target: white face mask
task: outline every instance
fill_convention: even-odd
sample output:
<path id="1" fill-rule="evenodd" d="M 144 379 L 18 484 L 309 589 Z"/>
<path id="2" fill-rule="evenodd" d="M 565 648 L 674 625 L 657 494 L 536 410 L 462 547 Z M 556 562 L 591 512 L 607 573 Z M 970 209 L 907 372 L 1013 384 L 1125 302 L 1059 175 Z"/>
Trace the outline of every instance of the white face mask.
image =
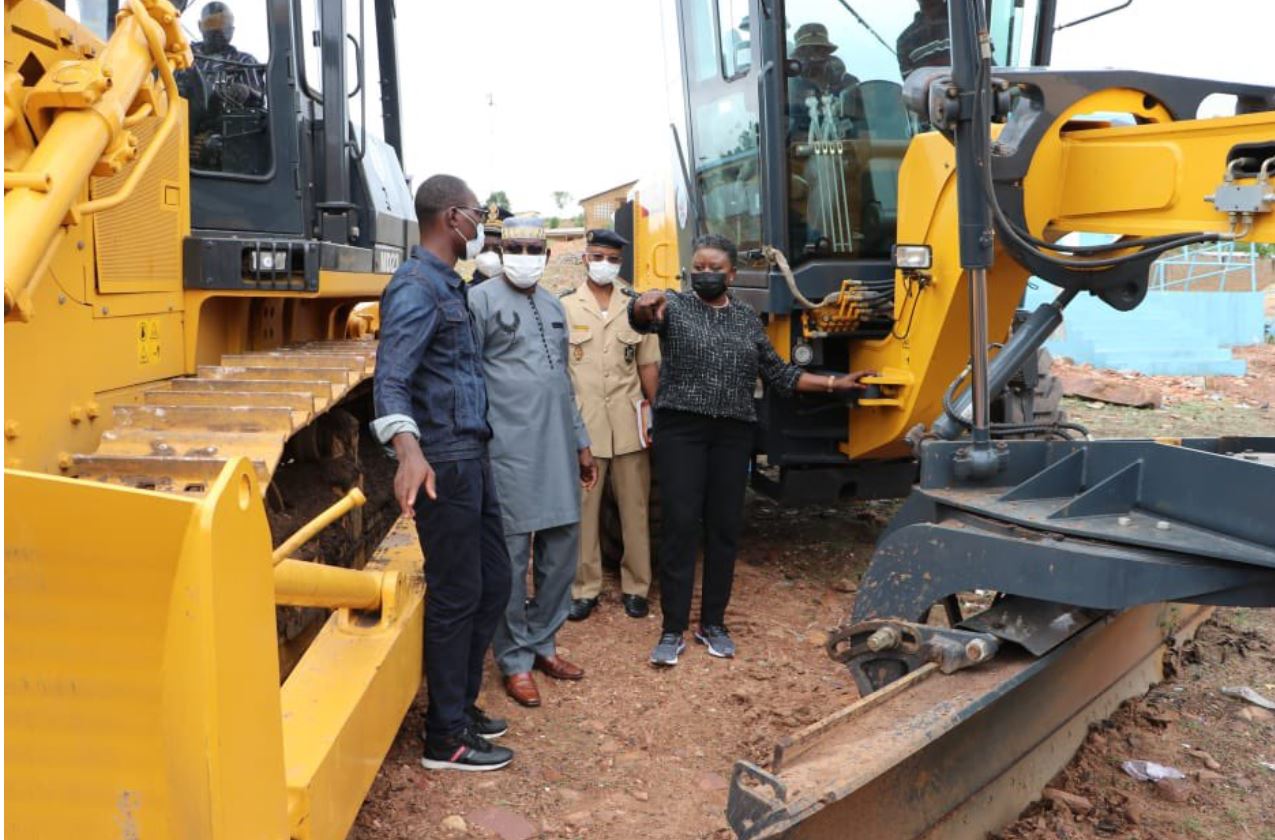
<path id="1" fill-rule="evenodd" d="M 619 275 L 620 266 L 617 264 L 602 260 L 604 261 L 589 261 L 588 266 L 588 275 L 591 280 L 600 285 L 611 285 Z"/>
<path id="2" fill-rule="evenodd" d="M 494 251 L 486 251 L 479 254 L 476 258 L 476 269 L 485 276 L 490 278 L 498 276 L 502 273 L 502 268 L 501 255 Z"/>
<path id="3" fill-rule="evenodd" d="M 465 241 L 466 249 L 465 260 L 475 260 L 480 253 L 484 245 L 485 230 L 482 222 L 477 222 L 476 227 L 475 238 Z M 454 234 L 464 237 L 457 228 L 452 228 Z M 468 218 L 468 214 L 464 215 Z"/>
<path id="4" fill-rule="evenodd" d="M 521 289 L 526 289 L 535 285 L 543 274 L 547 259 L 547 255 L 507 254 L 502 257 L 504 274 L 512 284 Z"/>

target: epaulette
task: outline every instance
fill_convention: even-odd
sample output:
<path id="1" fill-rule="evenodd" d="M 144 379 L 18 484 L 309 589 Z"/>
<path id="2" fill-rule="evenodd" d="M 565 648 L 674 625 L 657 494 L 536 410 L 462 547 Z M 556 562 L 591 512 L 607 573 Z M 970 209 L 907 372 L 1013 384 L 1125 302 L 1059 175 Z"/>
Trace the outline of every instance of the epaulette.
<path id="1" fill-rule="evenodd" d="M 630 298 L 638 298 L 640 295 L 632 287 L 624 285 L 620 285 L 616 287 L 626 296 Z"/>
<path id="2" fill-rule="evenodd" d="M 557 295 L 558 298 L 564 298 L 573 294 L 577 289 L 569 287 L 566 290 L 560 291 Z"/>

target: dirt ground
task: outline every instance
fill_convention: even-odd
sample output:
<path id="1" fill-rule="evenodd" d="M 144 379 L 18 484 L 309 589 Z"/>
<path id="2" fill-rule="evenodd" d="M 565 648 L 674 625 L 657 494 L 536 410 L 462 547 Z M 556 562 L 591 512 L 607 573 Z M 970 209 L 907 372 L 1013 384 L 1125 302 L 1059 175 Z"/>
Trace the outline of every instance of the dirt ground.
<path id="1" fill-rule="evenodd" d="M 892 503 L 857 502 L 794 512 L 752 495 L 728 622 L 741 648 L 737 660 L 717 661 L 692 644 L 676 669 L 655 672 L 645 660 L 659 633 L 658 600 L 649 619 L 629 620 L 619 606 L 615 576 L 609 575 L 602 607 L 586 623 L 568 623 L 558 637 L 564 654 L 589 672 L 575 685 L 538 679 L 545 702 L 540 709 L 522 709 L 505 698 L 493 665 L 481 703 L 491 713 L 509 718 L 512 732 L 501 741 L 518 752 L 509 770 L 485 775 L 430 773 L 418 766 L 424 694 L 419 695 L 349 836 L 355 840 L 432 837 L 569 838 L 726 838 L 725 801 L 733 761 L 744 757 L 764 763 L 776 738 L 845 706 L 858 695 L 847 673 L 828 659 L 822 647 L 826 632 L 848 614 L 876 536 L 894 509 Z M 1275 698 L 1275 612 L 1225 609 L 1180 656 L 1177 677 L 1123 708 L 1053 783 L 1088 800 L 1093 808 L 1084 814 L 1038 803 L 1001 836 L 1008 839 L 1131 837 L 1173 840 L 1210 836 L 1275 840 L 1275 773 L 1258 762 L 1275 762 L 1275 722 L 1237 718 L 1245 704 L 1217 693 L 1220 686 L 1246 685 Z M 1100 437 L 1275 433 L 1275 346 L 1244 349 L 1252 376 L 1167 387 L 1165 408 L 1151 412 L 1068 399 L 1067 410 Z M 1132 780 L 1117 765 L 1128 758 L 1160 761 L 1193 775 L 1170 792 Z M 1214 772 L 1181 745 L 1204 751 L 1221 767 Z"/>

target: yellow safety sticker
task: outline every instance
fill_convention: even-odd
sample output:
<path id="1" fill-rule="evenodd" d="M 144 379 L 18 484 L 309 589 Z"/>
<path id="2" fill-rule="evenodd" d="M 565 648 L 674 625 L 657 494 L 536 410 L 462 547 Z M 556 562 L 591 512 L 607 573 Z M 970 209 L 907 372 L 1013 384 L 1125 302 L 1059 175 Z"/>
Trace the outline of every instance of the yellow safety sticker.
<path id="1" fill-rule="evenodd" d="M 587 331 L 591 328 L 587 325 L 573 325 L 573 330 L 580 331 Z"/>
<path id="2" fill-rule="evenodd" d="M 146 365 L 159 360 L 160 350 L 159 320 L 154 318 L 142 319 L 138 321 L 138 360 L 140 365 Z"/>

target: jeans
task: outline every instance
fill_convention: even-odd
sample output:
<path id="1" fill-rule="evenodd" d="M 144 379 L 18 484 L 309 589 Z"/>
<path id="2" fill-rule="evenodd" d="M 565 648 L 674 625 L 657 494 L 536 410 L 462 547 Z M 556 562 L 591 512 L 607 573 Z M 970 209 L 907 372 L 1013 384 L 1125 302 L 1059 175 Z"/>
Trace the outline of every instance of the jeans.
<path id="1" fill-rule="evenodd" d="M 683 633 L 688 627 L 693 593 L 696 552 L 701 532 L 704 540 L 701 610 L 701 625 L 723 625 L 733 582 L 734 567 L 743 519 L 743 506 L 753 447 L 755 423 L 671 410 L 658 410 L 655 415 L 653 457 L 660 488 L 663 523 L 660 580 L 664 632 Z"/>
<path id="2" fill-rule="evenodd" d="M 487 457 L 435 463 L 437 500 L 430 500 L 422 488 L 415 505 L 417 529 L 425 558 L 426 596 L 424 630 L 424 649 L 428 699 L 425 729 L 427 739 L 434 742 L 457 734 L 467 726 L 467 709 L 476 702 L 481 687 L 484 658 L 510 594 L 510 562 L 504 542 L 500 511 Z"/>

